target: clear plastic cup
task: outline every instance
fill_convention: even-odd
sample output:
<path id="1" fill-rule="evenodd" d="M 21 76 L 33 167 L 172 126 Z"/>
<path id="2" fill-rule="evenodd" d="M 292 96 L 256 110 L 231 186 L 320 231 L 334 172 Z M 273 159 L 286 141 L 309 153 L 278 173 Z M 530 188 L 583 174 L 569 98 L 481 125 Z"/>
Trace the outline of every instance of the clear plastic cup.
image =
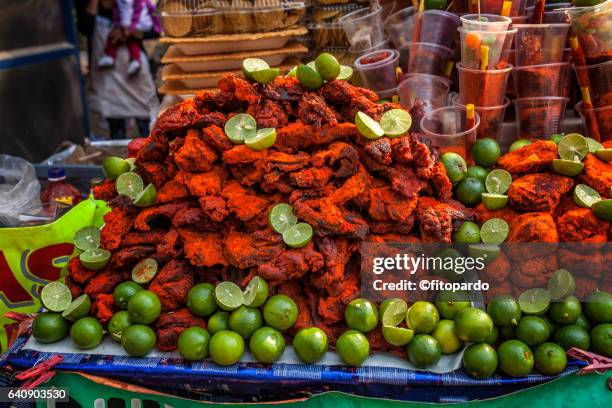
<path id="1" fill-rule="evenodd" d="M 466 31 L 459 27 L 461 50 L 461 63 L 463 67 L 478 69 L 495 69 L 500 62 L 507 62 L 509 51 L 513 42 L 514 34 L 518 31 L 515 29 L 511 30 L 490 32 L 491 31 Z M 483 66 L 482 53 L 482 47 L 488 47 L 488 54 L 486 66 Z"/>
<path id="2" fill-rule="evenodd" d="M 570 21 L 568 13 L 564 10 L 573 7 L 573 3 L 553 3 L 551 4 L 546 4 L 544 7 L 544 14 L 542 23 L 569 23 Z M 526 12 L 527 16 L 532 17 L 536 6 L 526 8 Z"/>
<path id="3" fill-rule="evenodd" d="M 403 77 L 397 89 L 401 105 L 409 110 L 413 118 L 414 127 L 413 131 L 420 131 L 420 119 L 425 113 L 441 107 L 446 106 L 447 99 L 452 82 L 447 78 L 426 74 L 408 74 Z"/>
<path id="4" fill-rule="evenodd" d="M 452 48 L 454 44 L 456 28 L 460 26 L 460 19 L 455 14 L 440 10 L 427 10 L 423 12 L 419 42 L 437 44 Z M 415 8 L 411 6 L 400 10 L 387 18 L 384 23 L 384 27 L 396 49 L 399 49 L 408 43 L 413 41 L 413 36 L 416 18 Z"/>
<path id="5" fill-rule="evenodd" d="M 568 97 L 570 89 L 570 68 L 571 64 L 568 62 L 561 62 L 552 64 L 536 65 L 520 67 L 514 67 L 512 73 L 514 81 L 514 89 L 517 97 L 521 98 L 543 96 L 559 96 Z"/>
<path id="6" fill-rule="evenodd" d="M 574 108 L 580 116 L 586 136 L 594 138 L 597 140 L 605 141 L 612 140 L 612 105 L 604 107 L 590 109 L 584 108 L 584 104 L 581 100 Z"/>
<path id="7" fill-rule="evenodd" d="M 563 58 L 567 35 L 569 28 L 569 24 L 516 24 L 512 26 L 518 30 L 514 37 L 515 61 L 515 66 L 538 65 L 561 62 Z"/>
<path id="8" fill-rule="evenodd" d="M 511 64 L 506 69 L 496 70 L 487 70 L 471 69 L 463 67 L 459 62 L 457 66 L 459 81 L 460 96 L 459 100 L 461 104 L 473 104 L 480 107 L 490 107 L 503 105 L 509 77 L 512 70 Z"/>
<path id="9" fill-rule="evenodd" d="M 437 44 L 421 43 L 409 43 L 400 49 L 400 64 L 405 73 L 422 73 L 439 76 L 445 76 L 449 62 L 451 62 L 454 53 L 452 49 Z"/>
<path id="10" fill-rule="evenodd" d="M 383 8 L 378 5 L 371 8 L 365 8 L 356 10 L 341 17 L 338 21 L 344 30 L 348 40 L 352 47 L 356 49 L 364 49 L 369 48 L 384 41 L 385 37 L 384 33 L 382 15 Z"/>
<path id="11" fill-rule="evenodd" d="M 494 138 L 497 142 L 501 140 L 503 132 L 503 124 L 506 110 L 510 103 L 510 99 L 504 98 L 504 104 L 499 106 L 485 107 L 481 107 L 475 106 L 475 110 L 478 114 L 480 118 L 480 124 L 477 130 L 477 139 L 486 138 Z M 453 105 L 465 108 L 467 106 L 459 102 L 458 94 L 451 99 Z"/>
<path id="12" fill-rule="evenodd" d="M 576 7 L 566 10 L 570 18 L 573 33 L 577 36 L 580 44 L 584 52 L 589 65 L 603 62 L 612 59 L 612 35 L 610 35 L 612 24 L 612 0 L 608 0 L 603 3 L 590 7 Z"/>
<path id="13" fill-rule="evenodd" d="M 588 87 L 592 104 L 596 108 L 612 105 L 612 60 L 610 61 L 588 66 L 579 67 L 574 65 L 579 84 L 581 88 Z"/>
<path id="14" fill-rule="evenodd" d="M 553 97 L 546 96 L 540 97 L 520 98 L 513 101 L 516 109 L 516 120 L 518 131 L 518 138 L 535 139 L 548 139 L 551 135 L 559 133 L 564 117 L 566 104 L 570 99 L 565 97 Z"/>
<path id="15" fill-rule="evenodd" d="M 513 28 L 514 24 L 525 24 L 529 22 L 529 16 L 514 16 L 516 17 L 511 17 L 512 22 L 509 28 Z"/>
<path id="16" fill-rule="evenodd" d="M 511 23 L 513 21 L 508 17 L 491 14 L 468 14 L 460 17 L 463 29 L 467 31 L 506 31 Z"/>
<path id="17" fill-rule="evenodd" d="M 480 14 L 486 14 L 501 15 L 504 3 L 505 0 L 480 0 Z M 510 17 L 520 16 L 524 15 L 527 4 L 527 0 L 513 0 L 511 4 L 509 12 L 507 15 Z M 478 0 L 465 0 L 468 4 L 468 9 L 473 13 L 478 13 Z"/>
<path id="18" fill-rule="evenodd" d="M 467 158 L 472 146 L 476 140 L 480 119 L 478 113 L 475 113 L 474 124 L 468 129 L 466 129 L 466 108 L 459 106 L 448 106 L 439 108 L 425 114 L 421 119 L 420 126 L 424 141 L 440 155 L 447 152 L 453 152 L 461 155 L 462 157 Z"/>
<path id="19" fill-rule="evenodd" d="M 355 47 L 349 47 L 348 52 L 352 57 L 353 61 L 358 57 L 377 50 L 385 49 L 389 48 L 389 40 L 387 37 L 382 43 L 376 44 L 371 47 L 363 49 L 353 48 Z"/>
<path id="20" fill-rule="evenodd" d="M 388 93 L 397 87 L 397 76 L 396 71 L 399 61 L 399 51 L 390 49 L 382 49 L 365 54 L 359 57 L 355 60 L 354 67 L 360 75 L 363 86 L 379 93 Z"/>

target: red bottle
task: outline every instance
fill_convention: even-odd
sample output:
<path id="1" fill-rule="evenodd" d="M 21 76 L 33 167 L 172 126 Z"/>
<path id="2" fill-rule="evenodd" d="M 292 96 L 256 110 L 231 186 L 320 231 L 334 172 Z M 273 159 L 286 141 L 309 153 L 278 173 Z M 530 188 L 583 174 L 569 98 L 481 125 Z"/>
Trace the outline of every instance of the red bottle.
<path id="1" fill-rule="evenodd" d="M 65 181 L 66 177 L 65 170 L 62 168 L 57 168 L 53 167 L 48 170 L 48 180 L 49 182 L 45 189 L 41 192 L 40 197 L 42 204 L 57 202 L 73 206 L 82 200 L 83 196 L 81 192 L 75 187 Z"/>

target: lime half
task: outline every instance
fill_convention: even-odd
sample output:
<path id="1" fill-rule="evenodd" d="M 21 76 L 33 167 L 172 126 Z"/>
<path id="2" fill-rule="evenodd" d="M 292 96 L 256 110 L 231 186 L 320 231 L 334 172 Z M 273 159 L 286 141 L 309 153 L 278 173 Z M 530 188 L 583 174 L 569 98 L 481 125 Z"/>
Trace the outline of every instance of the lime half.
<path id="1" fill-rule="evenodd" d="M 480 230 L 480 234 L 482 242 L 486 244 L 500 244 L 504 242 L 508 235 L 510 229 L 508 224 L 505 220 L 498 218 L 492 218 L 483 223 Z"/>
<path id="2" fill-rule="evenodd" d="M 265 70 L 270 68 L 267 62 L 263 60 L 256 58 L 245 58 L 242 63 L 242 70 L 245 77 L 253 82 L 255 80 L 252 74 L 257 71 Z"/>
<path id="3" fill-rule="evenodd" d="M 355 124 L 359 132 L 365 137 L 369 139 L 377 139 L 385 135 L 385 133 L 380 124 L 366 114 L 360 111 L 356 113 L 355 120 Z"/>
<path id="4" fill-rule="evenodd" d="M 577 161 L 581 161 L 585 157 L 589 150 L 587 141 L 585 137 L 576 133 L 572 133 L 567 135 L 562 138 L 558 145 L 558 153 L 561 158 L 567 160 Z"/>
<path id="5" fill-rule="evenodd" d="M 71 321 L 75 321 L 79 319 L 88 315 L 90 311 L 91 307 L 91 300 L 87 294 L 83 294 L 75 299 L 70 304 L 62 313 L 62 317 L 67 320 Z"/>
<path id="6" fill-rule="evenodd" d="M 316 90 L 320 88 L 323 84 L 323 79 L 319 73 L 313 68 L 309 66 L 305 65 L 300 65 L 297 69 L 297 77 L 300 83 L 305 87 L 310 90 Z"/>
<path id="7" fill-rule="evenodd" d="M 264 150 L 273 146 L 276 140 L 276 129 L 272 128 L 262 128 L 257 131 L 254 137 L 250 137 L 245 139 L 245 144 L 250 148 L 257 151 Z"/>
<path id="8" fill-rule="evenodd" d="M 612 221 L 612 199 L 607 199 L 596 202 L 592 205 L 591 209 L 596 216 L 604 220 L 608 221 Z"/>
<path id="9" fill-rule="evenodd" d="M 313 234 L 313 229 L 309 224 L 301 222 L 289 228 L 283 232 L 282 236 L 284 241 L 287 246 L 294 248 L 300 248 L 305 246 L 311 241 Z"/>
<path id="10" fill-rule="evenodd" d="M 89 226 L 81 229 L 75 234 L 74 243 L 77 248 L 83 251 L 85 251 L 98 248 L 100 245 L 100 232 L 99 228 Z"/>
<path id="11" fill-rule="evenodd" d="M 397 326 L 401 323 L 406 319 L 406 315 L 408 308 L 407 304 L 404 300 L 400 299 L 392 299 L 388 304 L 381 316 L 383 326 Z"/>
<path id="12" fill-rule="evenodd" d="M 490 193 L 482 193 L 481 198 L 484 206 L 489 210 L 493 211 L 502 209 L 507 206 L 508 200 L 508 196 L 506 195 Z"/>
<path id="13" fill-rule="evenodd" d="M 132 271 L 132 280 L 137 283 L 142 284 L 146 284 L 152 281 L 156 275 L 159 267 L 158 263 L 155 259 L 151 258 L 145 258 L 138 262 L 134 267 Z"/>
<path id="14" fill-rule="evenodd" d="M 297 224 L 298 220 L 294 213 L 292 206 L 285 203 L 281 203 L 274 206 L 270 211 L 268 215 L 269 224 L 274 231 L 281 234 L 290 228 Z"/>
<path id="15" fill-rule="evenodd" d="M 469 255 L 473 258 L 483 258 L 485 263 L 489 263 L 498 258 L 500 254 L 501 250 L 499 246 L 494 244 L 474 244 L 468 246 L 468 251 Z"/>
<path id="16" fill-rule="evenodd" d="M 86 269 L 93 270 L 100 270 L 106 266 L 109 262 L 112 254 L 108 251 L 103 249 L 94 249 L 83 252 L 79 256 L 80 262 Z"/>
<path id="17" fill-rule="evenodd" d="M 604 146 L 599 142 L 592 138 L 588 137 L 586 137 L 588 148 L 589 153 L 594 153 L 598 150 L 604 149 Z"/>
<path id="18" fill-rule="evenodd" d="M 61 312 L 67 309 L 70 305 L 72 301 L 72 296 L 69 288 L 61 282 L 51 282 L 46 285 L 43 288 L 40 296 L 43 306 L 50 311 L 57 312 Z"/>
<path id="19" fill-rule="evenodd" d="M 262 70 L 256 71 L 251 74 L 254 80 L 260 84 L 265 85 L 273 81 L 280 73 L 280 68 L 268 68 Z"/>
<path id="20" fill-rule="evenodd" d="M 383 114 L 380 121 L 380 126 L 383 130 L 385 135 L 392 137 L 397 137 L 405 134 L 409 131 L 412 124 L 412 119 L 409 113 L 402 109 L 391 109 Z"/>
<path id="21" fill-rule="evenodd" d="M 154 204 L 156 200 L 157 191 L 154 185 L 150 183 L 144 189 L 140 194 L 138 194 L 134 200 L 133 204 L 138 207 L 147 207 Z"/>
<path id="22" fill-rule="evenodd" d="M 232 142 L 242 144 L 246 139 L 255 137 L 257 132 L 257 124 L 255 119 L 251 116 L 247 114 L 242 113 L 234 116 L 225 123 L 224 129 L 227 136 Z"/>
<path id="23" fill-rule="evenodd" d="M 579 161 L 560 159 L 554 159 L 552 163 L 553 170 L 557 173 L 566 176 L 573 177 L 579 175 L 582 171 L 584 167 L 584 163 Z"/>
<path id="24" fill-rule="evenodd" d="M 262 305 L 266 302 L 269 292 L 268 285 L 264 279 L 258 276 L 254 276 L 251 280 L 247 286 L 244 291 L 243 296 L 244 305 L 251 307 L 258 307 Z"/>
<path id="25" fill-rule="evenodd" d="M 296 77 L 297 75 L 297 66 L 293 66 L 287 73 L 286 76 L 289 77 Z"/>
<path id="26" fill-rule="evenodd" d="M 600 149 L 595 152 L 596 156 L 603 161 L 608 162 L 612 162 L 612 149 Z"/>
<path id="27" fill-rule="evenodd" d="M 215 289 L 215 298 L 220 308 L 227 310 L 234 310 L 241 306 L 244 302 L 244 298 L 243 291 L 233 282 L 226 281 L 218 284 Z"/>
<path id="28" fill-rule="evenodd" d="M 521 310 L 525 313 L 529 315 L 541 315 L 545 313 L 548 309 L 550 304 L 550 299 L 549 295 L 547 291 L 541 288 L 532 288 L 534 289 L 529 289 L 521 293 L 518 300 Z"/>
<path id="29" fill-rule="evenodd" d="M 108 179 L 115 180 L 122 174 L 130 171 L 131 167 L 130 163 L 124 159 L 117 157 L 111 157 L 113 156 L 104 158 L 102 165 L 104 174 Z"/>
<path id="30" fill-rule="evenodd" d="M 591 208 L 592 205 L 602 199 L 599 193 L 595 190 L 587 185 L 583 184 L 578 184 L 575 188 L 573 192 L 573 198 L 575 203 L 579 206 L 586 208 Z"/>
<path id="31" fill-rule="evenodd" d="M 117 193 L 121 195 L 125 195 L 132 199 L 136 199 L 141 192 L 143 191 L 144 185 L 142 178 L 137 174 L 132 172 L 128 172 L 120 175 L 117 179 L 116 183 L 116 187 Z"/>
<path id="32" fill-rule="evenodd" d="M 488 193 L 500 194 L 504 194 L 508 191 L 510 187 L 512 182 L 512 178 L 511 174 L 507 171 L 502 169 L 497 169 L 490 171 L 485 180 L 485 186 Z"/>
<path id="33" fill-rule="evenodd" d="M 340 72 L 336 78 L 336 80 L 343 80 L 348 81 L 352 78 L 354 70 L 349 66 L 341 65 L 340 70 Z"/>
<path id="34" fill-rule="evenodd" d="M 412 339 L 414 335 L 414 330 L 400 327 L 390 326 L 382 326 L 382 333 L 385 340 L 390 344 L 394 346 L 403 346 L 409 343 Z"/>
<path id="35" fill-rule="evenodd" d="M 548 289 L 549 297 L 553 300 L 559 300 L 573 294 L 575 290 L 575 282 L 574 278 L 570 272 L 565 269 L 558 269 L 548 281 Z"/>

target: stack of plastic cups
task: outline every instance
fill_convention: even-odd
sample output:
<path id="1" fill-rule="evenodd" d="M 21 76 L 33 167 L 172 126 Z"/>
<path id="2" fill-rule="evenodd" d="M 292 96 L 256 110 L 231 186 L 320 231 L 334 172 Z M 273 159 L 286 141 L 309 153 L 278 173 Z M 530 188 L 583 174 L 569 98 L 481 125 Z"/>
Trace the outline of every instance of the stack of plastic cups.
<path id="1" fill-rule="evenodd" d="M 473 104 L 480 118 L 480 124 L 477 131 L 477 138 L 492 138 L 497 140 L 503 148 L 505 144 L 502 138 L 505 112 L 509 102 L 505 97 L 508 81 L 512 67 L 507 63 L 508 53 L 516 30 L 507 30 L 512 20 L 508 17 L 493 15 L 474 15 L 461 16 L 462 25 L 460 29 L 461 61 L 457 66 L 459 77 L 459 96 L 452 100 L 454 105 L 464 108 L 469 104 Z"/>
<path id="2" fill-rule="evenodd" d="M 399 51 L 390 49 L 381 49 L 383 50 L 372 51 L 357 58 L 354 63 L 354 67 L 360 75 L 363 86 L 376 92 L 380 98 L 389 98 L 397 93 L 397 83 L 398 83 L 396 70 L 398 66 L 399 58 Z"/>
<path id="3" fill-rule="evenodd" d="M 577 78 L 580 85 L 583 100 L 574 107 L 581 117 L 587 135 L 601 141 L 612 140 L 612 37 L 609 32 L 612 25 L 612 0 L 609 0 L 596 6 L 574 8 L 567 10 L 571 23 L 572 31 L 578 40 L 570 41 L 574 54 L 574 66 Z"/>
<path id="4" fill-rule="evenodd" d="M 441 107 L 446 106 L 448 96 L 452 82 L 449 79 L 433 75 L 416 73 L 405 75 L 398 87 L 398 93 L 401 105 L 409 111 L 413 119 L 412 131 L 416 132 L 420 132 L 420 120 L 425 114 Z"/>

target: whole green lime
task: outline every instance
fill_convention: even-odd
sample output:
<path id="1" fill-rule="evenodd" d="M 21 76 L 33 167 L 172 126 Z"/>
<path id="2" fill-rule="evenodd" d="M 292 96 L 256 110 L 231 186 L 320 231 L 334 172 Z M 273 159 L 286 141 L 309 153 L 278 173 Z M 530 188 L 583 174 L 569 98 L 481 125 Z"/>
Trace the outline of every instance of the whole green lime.
<path id="1" fill-rule="evenodd" d="M 120 343 L 123 331 L 132 325 L 129 315 L 127 311 L 122 310 L 114 314 L 110 320 L 108 324 L 107 329 L 112 339 Z"/>
<path id="2" fill-rule="evenodd" d="M 575 320 L 574 324 L 582 328 L 587 331 L 587 332 L 591 330 L 591 324 L 589 320 L 584 313 L 580 313 L 582 314 Z"/>
<path id="3" fill-rule="evenodd" d="M 534 359 L 532 351 L 526 344 L 519 340 L 507 340 L 500 345 L 497 351 L 500 369 L 505 373 L 513 377 L 525 376 L 531 373 L 534 365 Z"/>
<path id="4" fill-rule="evenodd" d="M 518 139 L 512 143 L 509 149 L 509 152 L 512 152 L 526 146 L 531 144 L 532 143 L 530 140 L 524 139 Z"/>
<path id="5" fill-rule="evenodd" d="M 608 323 L 603 323 L 596 326 L 591 330 L 590 335 L 592 347 L 593 351 L 600 354 L 608 357 L 612 357 L 612 324 Z"/>
<path id="6" fill-rule="evenodd" d="M 454 319 L 456 315 L 459 311 L 471 306 L 468 293 L 461 291 L 441 290 L 436 296 L 435 304 L 441 316 L 446 319 Z"/>
<path id="7" fill-rule="evenodd" d="M 161 302 L 156 294 L 148 290 L 142 290 L 137 292 L 129 298 L 127 308 L 131 321 L 137 324 L 149 324 L 156 320 L 161 312 Z"/>
<path id="8" fill-rule="evenodd" d="M 293 325 L 297 319 L 298 313 L 298 309 L 296 304 L 292 299 L 285 295 L 275 295 L 268 299 L 264 306 L 263 315 L 265 322 L 270 326 L 281 331 L 286 330 L 293 326 Z"/>
<path id="9" fill-rule="evenodd" d="M 447 176 L 452 183 L 456 183 L 460 181 L 465 177 L 467 169 L 467 165 L 465 159 L 457 153 L 449 152 L 445 152 L 440 158 L 441 162 L 445 168 Z"/>
<path id="10" fill-rule="evenodd" d="M 482 198 L 482 193 L 486 192 L 484 183 L 478 179 L 470 177 L 467 177 L 462 180 L 457 187 L 455 194 L 456 199 L 465 205 L 471 207 L 473 207 L 480 203 Z"/>
<path id="11" fill-rule="evenodd" d="M 212 359 L 215 363 L 222 366 L 226 366 L 234 364 L 240 360 L 244 353 L 245 347 L 243 338 L 237 333 L 226 330 L 222 330 L 215 333 L 212 337 L 209 344 L 209 352 Z"/>
<path id="12" fill-rule="evenodd" d="M 516 326 L 521 317 L 521 310 L 519 304 L 513 296 L 509 295 L 499 295 L 490 300 L 487 308 L 487 312 L 495 324 L 501 327 L 512 326 Z"/>
<path id="13" fill-rule="evenodd" d="M 184 359 L 191 361 L 196 361 L 204 359 L 208 356 L 208 350 L 211 337 L 208 331 L 202 327 L 195 326 L 188 328 L 181 333 L 178 339 L 178 351 Z"/>
<path id="14" fill-rule="evenodd" d="M 488 138 L 484 138 L 476 141 L 472 148 L 472 156 L 475 162 L 479 165 L 486 168 L 496 164 L 499 159 L 501 155 L 501 150 L 499 145 L 494 139 Z"/>
<path id="15" fill-rule="evenodd" d="M 366 337 L 360 332 L 356 330 L 348 330 L 339 337 L 336 342 L 336 352 L 345 364 L 354 366 L 361 365 L 366 360 L 369 355 L 370 346 Z"/>
<path id="16" fill-rule="evenodd" d="M 484 343 L 477 343 L 469 346 L 464 352 L 463 358 L 462 360 L 463 366 L 467 373 L 472 377 L 481 379 L 491 377 L 497 368 L 498 364 L 498 358 L 495 349 L 488 344 Z"/>
<path id="17" fill-rule="evenodd" d="M 117 307 L 121 309 L 126 309 L 128 301 L 133 295 L 139 291 L 143 290 L 142 286 L 135 282 L 131 281 L 126 281 L 119 284 L 114 290 L 113 295 L 114 301 Z"/>
<path id="18" fill-rule="evenodd" d="M 302 361 L 312 364 L 320 361 L 328 350 L 328 339 L 326 333 L 318 327 L 302 328 L 297 332 L 293 339 L 292 344 L 295 352 Z"/>
<path id="19" fill-rule="evenodd" d="M 423 301 L 417 301 L 408 309 L 406 321 L 408 328 L 412 329 L 417 333 L 430 333 L 435 329 L 439 322 L 439 313 L 435 306 L 432 303 Z"/>
<path id="20" fill-rule="evenodd" d="M 431 366 L 437 364 L 441 357 L 441 347 L 437 340 L 433 337 L 427 334 L 416 334 L 408 344 L 406 348 L 409 360 L 415 367 L 420 368 L 430 367 Z"/>
<path id="21" fill-rule="evenodd" d="M 589 295 L 585 302 L 585 312 L 590 321 L 594 323 L 612 323 L 612 294 L 602 291 L 597 291 Z"/>
<path id="22" fill-rule="evenodd" d="M 455 331 L 459 338 L 467 342 L 472 342 L 476 343 L 485 341 L 490 336 L 493 329 L 493 322 L 488 314 L 484 310 L 473 307 L 462 309 L 455 317 Z"/>
<path id="23" fill-rule="evenodd" d="M 261 327 L 262 327 L 263 323 L 262 315 L 259 309 L 245 306 L 244 305 L 231 312 L 229 319 L 229 326 L 231 330 L 241 335 L 245 339 L 250 338 L 253 333 Z"/>
<path id="24" fill-rule="evenodd" d="M 576 325 L 568 325 L 560 328 L 556 331 L 553 337 L 554 342 L 560 345 L 565 351 L 572 347 L 576 347 L 584 350 L 588 350 L 590 346 L 590 338 L 588 333 L 582 328 Z"/>
<path id="25" fill-rule="evenodd" d="M 230 314 L 225 311 L 218 311 L 209 318 L 207 327 L 210 334 L 212 335 L 219 331 L 224 330 L 230 330 L 229 324 L 229 320 Z"/>
<path id="26" fill-rule="evenodd" d="M 516 338 L 522 341 L 532 347 L 542 344 L 550 337 L 550 329 L 548 324 L 541 318 L 537 316 L 525 316 L 520 319 L 515 331 Z"/>
<path id="27" fill-rule="evenodd" d="M 155 346 L 156 342 L 156 336 L 154 331 L 149 326 L 137 324 L 131 326 L 124 330 L 121 339 L 121 344 L 125 351 L 131 356 L 140 357 L 144 356 L 151 352 Z"/>
<path id="28" fill-rule="evenodd" d="M 443 354 L 451 354 L 459 350 L 463 345 L 462 340 L 458 338 L 455 332 L 455 325 L 454 320 L 442 319 L 434 330 L 430 335 L 437 340 L 440 345 L 441 350 Z"/>
<path id="29" fill-rule="evenodd" d="M 72 340 L 78 348 L 85 349 L 90 349 L 95 347 L 100 344 L 103 338 L 103 327 L 94 317 L 85 317 L 74 322 L 70 330 L 70 335 Z"/>
<path id="30" fill-rule="evenodd" d="M 548 314 L 553 321 L 559 324 L 574 324 L 582 312 L 581 302 L 574 296 L 567 296 L 567 297 L 557 302 L 552 302 L 548 311 Z"/>
<path id="31" fill-rule="evenodd" d="M 498 327 L 494 325 L 490 335 L 487 339 L 484 340 L 484 343 L 494 346 L 500 336 L 500 331 Z"/>
<path id="32" fill-rule="evenodd" d="M 217 310 L 218 306 L 215 297 L 215 286 L 209 283 L 201 283 L 192 287 L 188 293 L 187 300 L 187 306 L 194 315 L 205 317 L 209 316 Z"/>
<path id="33" fill-rule="evenodd" d="M 276 329 L 269 327 L 261 327 L 253 333 L 254 334 L 250 337 L 249 348 L 251 352 L 258 362 L 267 363 L 272 363 L 278 360 L 284 352 L 285 346 L 285 342 L 282 334 Z"/>
<path id="34" fill-rule="evenodd" d="M 347 306 L 345 310 L 345 319 L 349 328 L 366 333 L 372 331 L 378 325 L 378 311 L 376 305 L 372 302 L 366 299 L 357 298 L 351 301 Z"/>
<path id="35" fill-rule="evenodd" d="M 567 364 L 567 359 L 565 351 L 563 348 L 556 344 L 548 342 L 549 343 L 544 343 L 537 347 L 534 353 L 535 368 L 541 373 L 545 375 L 556 375 L 564 371 Z"/>
<path id="36" fill-rule="evenodd" d="M 467 170 L 466 177 L 470 177 L 475 178 L 479 180 L 484 183 L 488 174 L 488 171 L 484 168 L 480 166 L 469 166 Z"/>
<path id="37" fill-rule="evenodd" d="M 48 312 L 44 312 L 37 315 L 32 322 L 32 335 L 38 342 L 45 343 L 54 343 L 64 338 L 68 334 L 69 328 L 68 323 L 63 319 L 59 313 Z"/>
<path id="38" fill-rule="evenodd" d="M 478 244 L 481 242 L 480 233 L 480 227 L 476 223 L 469 221 L 464 221 L 461 225 L 454 233 L 452 237 L 454 243 L 471 244 Z"/>

